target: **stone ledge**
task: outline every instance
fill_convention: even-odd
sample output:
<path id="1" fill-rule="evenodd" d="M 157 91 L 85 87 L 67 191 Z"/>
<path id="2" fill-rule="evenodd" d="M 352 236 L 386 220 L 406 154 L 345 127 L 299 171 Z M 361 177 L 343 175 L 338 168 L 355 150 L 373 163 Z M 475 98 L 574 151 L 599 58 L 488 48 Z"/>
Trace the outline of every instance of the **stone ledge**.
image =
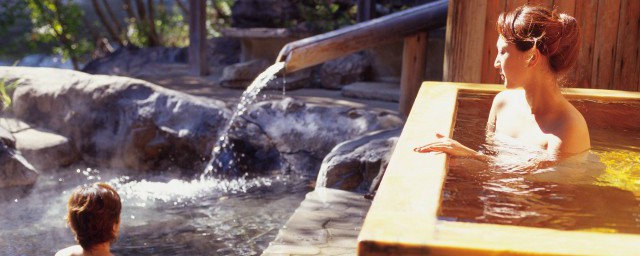
<path id="1" fill-rule="evenodd" d="M 381 100 L 384 101 L 398 102 L 400 97 L 400 85 L 391 83 L 371 82 L 357 82 L 352 84 L 347 85 L 342 88 L 342 95 L 346 97 L 365 99 Z"/>
<path id="2" fill-rule="evenodd" d="M 276 238 L 262 254 L 267 256 L 284 255 L 355 255 L 358 234 L 371 203 L 360 194 L 335 189 L 318 188 L 307 194 L 305 199 L 279 232 Z"/>

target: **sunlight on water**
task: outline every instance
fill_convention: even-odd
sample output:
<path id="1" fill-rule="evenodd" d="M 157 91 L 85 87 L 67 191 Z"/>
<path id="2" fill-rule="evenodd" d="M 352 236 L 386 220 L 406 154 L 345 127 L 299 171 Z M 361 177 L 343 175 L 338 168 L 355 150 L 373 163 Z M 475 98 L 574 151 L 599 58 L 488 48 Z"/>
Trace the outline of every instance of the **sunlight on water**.
<path id="1" fill-rule="evenodd" d="M 245 193 L 252 188 L 267 187 L 273 183 L 273 179 L 261 177 L 248 179 L 244 177 L 229 179 L 218 179 L 212 178 L 188 181 L 177 179 L 172 179 L 167 182 L 149 181 L 143 179 L 139 181 L 133 180 L 128 176 L 124 176 L 111 180 L 106 183 L 112 184 L 124 199 L 137 199 L 145 201 L 152 201 L 157 200 L 165 202 L 181 202 L 200 198 L 217 194 L 228 194 Z"/>
<path id="2" fill-rule="evenodd" d="M 33 187 L 1 191 L 0 203 L 0 255 L 52 255 L 59 249 L 74 244 L 73 235 L 65 223 L 66 204 L 71 191 L 82 185 L 103 182 L 113 185 L 122 198 L 121 228 L 119 240 L 111 247 L 115 255 L 258 255 L 266 248 L 309 190 L 308 182 L 300 177 L 285 175 L 262 177 L 245 176 L 226 179 L 179 179 L 180 174 L 164 173 L 160 174 L 138 173 L 120 170 L 105 170 L 93 168 L 74 168 L 65 170 L 58 170 L 41 175 Z"/>
<path id="3" fill-rule="evenodd" d="M 595 152 L 600 158 L 601 162 L 606 165 L 605 173 L 598 178 L 598 185 L 611 186 L 630 191 L 640 193 L 640 152 L 637 152 L 625 150 L 620 150 L 614 151 Z"/>
<path id="4" fill-rule="evenodd" d="M 572 156 L 545 168 L 535 165 L 537 159 L 545 159 L 545 150 L 519 145 L 499 136 L 492 140 L 486 140 L 483 126 L 477 124 L 486 122 L 491 102 L 492 96 L 476 95 L 463 95 L 458 102 L 458 111 L 454 131 L 454 138 L 463 144 L 495 157 L 497 161 L 488 164 L 470 159 L 451 157 L 449 163 L 449 169 L 444 186 L 439 216 L 442 220 L 498 224 L 610 233 L 629 233 L 640 234 L 640 132 L 640 117 L 636 111 L 640 106 L 639 102 L 626 102 L 572 101 L 585 115 L 589 125 L 592 148 L 586 152 Z"/>

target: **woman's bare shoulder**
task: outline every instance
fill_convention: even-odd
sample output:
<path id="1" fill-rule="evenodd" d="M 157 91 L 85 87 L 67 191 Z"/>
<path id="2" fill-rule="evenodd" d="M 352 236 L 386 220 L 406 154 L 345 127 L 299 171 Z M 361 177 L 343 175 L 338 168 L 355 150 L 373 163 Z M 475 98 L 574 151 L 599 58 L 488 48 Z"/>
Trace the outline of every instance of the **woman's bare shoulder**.
<path id="1" fill-rule="evenodd" d="M 494 101 L 495 102 L 500 103 L 504 103 L 511 102 L 515 100 L 522 100 L 524 96 L 524 90 L 512 89 L 508 89 L 510 90 L 504 90 L 500 92 L 495 96 Z"/>
<path id="2" fill-rule="evenodd" d="M 589 149 L 590 147 L 590 137 L 588 127 L 585 119 L 581 113 L 576 109 L 572 105 L 565 114 L 565 119 L 563 123 L 562 121 L 563 126 L 559 134 L 562 141 L 561 151 L 565 153 L 579 153 Z"/>
<path id="3" fill-rule="evenodd" d="M 505 90 L 500 92 L 495 96 L 491 107 L 492 111 L 498 112 L 502 109 L 509 105 L 513 104 L 524 99 L 524 91 L 522 90 Z"/>

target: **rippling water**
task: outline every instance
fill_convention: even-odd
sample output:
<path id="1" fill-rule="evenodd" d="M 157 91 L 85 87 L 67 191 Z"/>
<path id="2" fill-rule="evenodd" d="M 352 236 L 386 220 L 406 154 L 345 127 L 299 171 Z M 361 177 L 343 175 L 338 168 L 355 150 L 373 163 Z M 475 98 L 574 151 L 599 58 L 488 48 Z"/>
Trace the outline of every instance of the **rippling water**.
<path id="1" fill-rule="evenodd" d="M 444 187 L 440 212 L 441 219 L 471 222 L 501 224 L 551 228 L 565 230 L 581 230 L 605 232 L 640 233 L 640 121 L 640 114 L 636 113 L 640 103 L 613 103 L 574 101 L 573 103 L 584 113 L 589 125 L 592 144 L 592 149 L 578 159 L 571 159 L 548 169 L 532 170 L 509 168 L 505 165 L 497 164 L 488 167 L 473 160 L 451 159 L 449 173 Z M 454 138 L 473 148 L 490 148 L 496 146 L 484 144 L 484 126 L 476 124 L 485 123 L 492 97 L 484 96 L 469 96 L 459 102 L 459 111 L 454 132 Z M 512 147 L 502 149 L 521 156 L 531 152 Z"/>
<path id="2" fill-rule="evenodd" d="M 41 175 L 35 185 L 28 190 L 16 189 L 0 191 L 0 255 L 53 255 L 57 250 L 75 244 L 72 233 L 65 225 L 66 204 L 70 191 L 82 184 L 102 181 L 113 185 L 120 194 L 123 201 L 121 228 L 119 240 L 112 246 L 112 252 L 118 255 L 259 255 L 275 237 L 277 233 L 310 189 L 305 179 L 291 176 L 253 177 L 246 176 L 225 180 L 211 178 L 200 180 L 184 180 L 167 173 L 134 177 L 120 174 L 115 170 L 104 171 L 83 168 L 58 171 Z"/>

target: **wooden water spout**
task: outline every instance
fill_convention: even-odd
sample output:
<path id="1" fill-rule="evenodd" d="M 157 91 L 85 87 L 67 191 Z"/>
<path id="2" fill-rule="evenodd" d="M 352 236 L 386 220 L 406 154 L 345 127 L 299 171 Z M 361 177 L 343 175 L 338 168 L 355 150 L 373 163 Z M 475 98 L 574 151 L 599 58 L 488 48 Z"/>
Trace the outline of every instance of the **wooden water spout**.
<path id="1" fill-rule="evenodd" d="M 410 109 L 420 84 L 424 76 L 426 52 L 427 31 L 444 26 L 446 22 L 448 0 L 442 0 L 415 7 L 375 19 L 333 31 L 299 40 L 288 44 L 283 47 L 276 61 L 285 62 L 285 72 L 289 73 L 334 59 L 362 50 L 405 39 L 401 85 L 400 112 L 406 116 Z"/>

